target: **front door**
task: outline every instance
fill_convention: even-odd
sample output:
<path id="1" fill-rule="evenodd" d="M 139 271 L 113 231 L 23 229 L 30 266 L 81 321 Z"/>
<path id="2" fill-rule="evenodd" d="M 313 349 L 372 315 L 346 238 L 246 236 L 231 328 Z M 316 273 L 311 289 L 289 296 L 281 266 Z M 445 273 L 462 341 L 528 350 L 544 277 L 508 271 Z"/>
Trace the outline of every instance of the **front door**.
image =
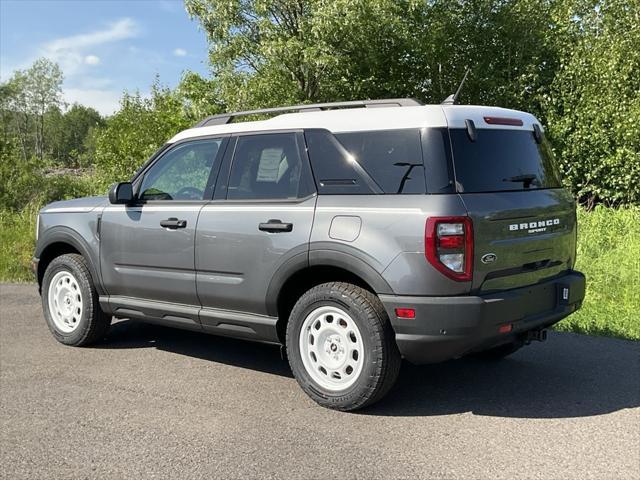
<path id="1" fill-rule="evenodd" d="M 132 206 L 112 205 L 105 208 L 102 218 L 100 246 L 101 271 L 104 285 L 113 306 L 122 308 L 121 316 L 155 316 L 155 312 L 164 312 L 184 321 L 184 316 L 197 323 L 199 303 L 196 292 L 194 255 L 196 228 L 200 211 L 205 203 L 212 198 L 219 160 L 222 156 L 227 139 L 218 138 L 182 142 L 169 149 L 150 166 L 136 185 L 137 201 Z M 187 313 L 180 316 L 180 309 Z"/>

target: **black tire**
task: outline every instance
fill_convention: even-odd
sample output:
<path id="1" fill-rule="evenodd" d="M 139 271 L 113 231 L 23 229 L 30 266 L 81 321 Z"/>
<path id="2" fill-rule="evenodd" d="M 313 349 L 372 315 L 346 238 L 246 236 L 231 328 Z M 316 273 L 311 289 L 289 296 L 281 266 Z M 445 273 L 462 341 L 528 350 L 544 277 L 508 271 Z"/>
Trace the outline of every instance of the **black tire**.
<path id="1" fill-rule="evenodd" d="M 339 282 L 320 284 L 305 293 L 299 299 L 292 310 L 287 327 L 286 345 L 289 362 L 294 375 L 302 389 L 319 405 L 333 409 L 344 411 L 351 411 L 371 405 L 379 400 L 389 391 L 396 381 L 400 370 L 401 358 L 388 317 L 380 300 L 372 293 L 355 285 Z M 305 320 L 310 313 L 322 306 L 333 306 L 341 309 L 349 315 L 360 331 L 364 352 L 361 372 L 354 384 L 342 390 L 334 391 L 324 388 L 311 377 L 304 366 L 300 349 L 300 334 Z"/>
<path id="2" fill-rule="evenodd" d="M 95 289 L 86 261 L 80 254 L 64 254 L 52 260 L 48 266 L 43 277 L 41 294 L 44 316 L 48 326 L 54 337 L 61 343 L 73 346 L 88 346 L 102 339 L 106 334 L 111 323 L 111 317 L 103 312 L 99 306 L 98 295 Z M 78 324 L 73 331 L 67 333 L 57 327 L 50 311 L 49 302 L 49 291 L 51 287 L 51 282 L 55 275 L 65 271 L 71 273 L 77 281 L 83 301 L 82 310 Z"/>
<path id="3" fill-rule="evenodd" d="M 499 361 L 521 349 L 524 345 L 524 341 L 517 340 L 512 342 L 508 343 L 486 350 L 476 353 L 475 356 L 481 359 L 489 361 Z"/>

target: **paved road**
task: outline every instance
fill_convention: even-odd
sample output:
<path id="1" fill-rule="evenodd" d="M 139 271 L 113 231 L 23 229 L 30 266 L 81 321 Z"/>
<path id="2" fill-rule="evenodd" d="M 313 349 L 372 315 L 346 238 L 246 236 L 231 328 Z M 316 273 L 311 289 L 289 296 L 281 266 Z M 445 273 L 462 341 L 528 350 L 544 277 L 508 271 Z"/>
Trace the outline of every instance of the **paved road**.
<path id="1" fill-rule="evenodd" d="M 0 477 L 8 479 L 29 478 L 357 478 L 607 478 L 640 478 L 640 343 L 554 333 L 545 344 L 534 345 L 495 365 L 465 359 L 428 367 L 404 365 L 397 387 L 385 401 L 362 413 L 348 414 L 321 409 L 311 402 L 298 387 L 276 348 L 126 321 L 115 323 L 107 343 L 88 349 L 64 347 L 52 339 L 42 318 L 39 300 L 33 285 L 0 285 Z"/>

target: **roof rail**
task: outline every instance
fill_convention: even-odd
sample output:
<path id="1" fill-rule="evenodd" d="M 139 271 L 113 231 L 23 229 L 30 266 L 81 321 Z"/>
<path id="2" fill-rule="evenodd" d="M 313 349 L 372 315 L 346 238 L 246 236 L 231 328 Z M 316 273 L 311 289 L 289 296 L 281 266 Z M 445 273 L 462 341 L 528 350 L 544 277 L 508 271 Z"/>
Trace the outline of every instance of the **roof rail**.
<path id="1" fill-rule="evenodd" d="M 197 123 L 193 128 L 215 125 L 220 125 L 227 124 L 237 117 L 260 114 L 268 114 L 290 112 L 307 112 L 341 108 L 355 108 L 360 107 L 373 108 L 382 107 L 417 106 L 424 105 L 419 101 L 412 98 L 400 98 L 396 99 L 363 100 L 312 104 L 310 104 L 271 108 L 220 114 L 210 116 Z"/>

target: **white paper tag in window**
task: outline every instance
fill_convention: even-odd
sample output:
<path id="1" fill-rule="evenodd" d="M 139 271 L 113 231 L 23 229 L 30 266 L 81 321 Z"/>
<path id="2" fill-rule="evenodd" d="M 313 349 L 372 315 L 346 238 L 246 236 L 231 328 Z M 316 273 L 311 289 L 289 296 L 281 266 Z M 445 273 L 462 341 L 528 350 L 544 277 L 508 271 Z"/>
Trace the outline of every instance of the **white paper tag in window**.
<path id="1" fill-rule="evenodd" d="M 283 153 L 283 149 L 273 148 L 267 148 L 262 151 L 260 158 L 256 180 L 258 182 L 263 182 L 276 183 L 278 180 L 281 162 Z"/>

